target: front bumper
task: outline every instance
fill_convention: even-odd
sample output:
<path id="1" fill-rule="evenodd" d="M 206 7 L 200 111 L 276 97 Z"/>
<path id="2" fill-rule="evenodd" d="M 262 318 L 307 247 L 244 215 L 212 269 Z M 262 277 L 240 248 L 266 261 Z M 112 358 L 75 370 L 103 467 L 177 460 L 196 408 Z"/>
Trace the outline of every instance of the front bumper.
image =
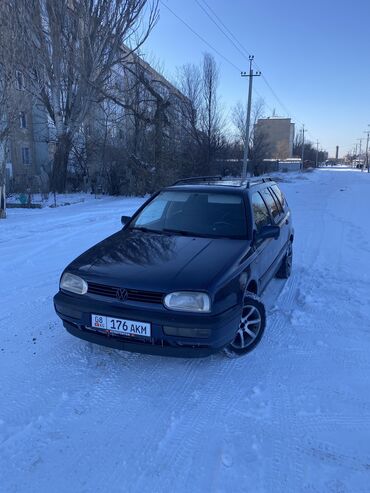
<path id="1" fill-rule="evenodd" d="M 233 339 L 240 319 L 240 306 L 235 306 L 218 315 L 181 313 L 169 311 L 161 305 L 153 305 L 145 303 L 124 303 L 113 300 L 99 299 L 86 296 L 78 296 L 70 295 L 60 291 L 54 298 L 54 306 L 57 314 L 62 320 L 64 326 L 68 332 L 75 336 L 93 343 L 127 351 L 159 355 L 181 357 L 204 357 L 220 351 L 224 347 Z M 91 313 L 126 319 L 150 322 L 152 327 L 152 335 L 147 340 L 99 332 L 91 329 Z M 163 325 L 178 327 L 209 329 L 211 335 L 207 339 L 169 336 L 163 333 Z"/>

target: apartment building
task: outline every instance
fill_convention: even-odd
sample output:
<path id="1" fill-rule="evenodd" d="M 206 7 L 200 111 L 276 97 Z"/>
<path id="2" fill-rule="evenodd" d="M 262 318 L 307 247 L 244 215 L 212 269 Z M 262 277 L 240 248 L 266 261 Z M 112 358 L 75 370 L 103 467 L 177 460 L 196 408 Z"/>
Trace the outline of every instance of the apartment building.
<path id="1" fill-rule="evenodd" d="M 49 129 L 47 116 L 45 111 L 26 90 L 24 79 L 22 73 L 18 71 L 16 74 L 16 81 L 14 91 L 12 95 L 17 110 L 12 117 L 9 123 L 9 136 L 7 140 L 3 145 L 2 153 L 6 164 L 6 176 L 8 189 L 16 191 L 22 191 L 29 188 L 34 189 L 42 189 L 42 175 L 47 169 L 50 163 L 50 159 L 48 146 L 49 136 Z"/>
<path id="2" fill-rule="evenodd" d="M 270 117 L 257 120 L 255 127 L 255 135 L 261 137 L 259 138 L 265 142 L 266 151 L 265 156 L 268 159 L 277 159 L 282 160 L 290 158 L 293 156 L 293 148 L 295 127 L 294 123 L 292 123 L 290 118 Z"/>

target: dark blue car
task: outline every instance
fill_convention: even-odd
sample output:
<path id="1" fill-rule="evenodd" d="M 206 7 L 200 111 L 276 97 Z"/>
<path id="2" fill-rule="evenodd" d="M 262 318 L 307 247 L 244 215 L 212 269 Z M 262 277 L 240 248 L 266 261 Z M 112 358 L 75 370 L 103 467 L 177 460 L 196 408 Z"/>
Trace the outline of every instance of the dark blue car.
<path id="1" fill-rule="evenodd" d="M 286 278 L 290 275 L 292 263 L 292 247 L 294 235 L 290 211 L 284 196 L 276 183 L 268 179 L 256 181 L 226 181 L 216 177 L 205 177 L 181 181 L 156 193 L 131 218 L 123 216 L 121 230 L 89 249 L 70 264 L 62 274 L 59 291 L 54 298 L 55 309 L 64 326 L 71 334 L 91 342 L 123 350 L 173 356 L 200 357 L 224 350 L 230 356 L 241 355 L 254 349 L 262 338 L 266 323 L 265 308 L 259 296 L 274 276 Z"/>

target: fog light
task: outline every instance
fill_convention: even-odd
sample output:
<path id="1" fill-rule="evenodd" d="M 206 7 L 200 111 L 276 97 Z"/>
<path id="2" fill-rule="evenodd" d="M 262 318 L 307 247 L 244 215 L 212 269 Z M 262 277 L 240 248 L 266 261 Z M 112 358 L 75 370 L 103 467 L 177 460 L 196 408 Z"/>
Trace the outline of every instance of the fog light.
<path id="1" fill-rule="evenodd" d="M 200 338 L 204 339 L 209 337 L 211 332 L 210 329 L 190 328 L 164 326 L 163 329 L 165 334 L 171 336 L 181 337 L 194 338 Z"/>

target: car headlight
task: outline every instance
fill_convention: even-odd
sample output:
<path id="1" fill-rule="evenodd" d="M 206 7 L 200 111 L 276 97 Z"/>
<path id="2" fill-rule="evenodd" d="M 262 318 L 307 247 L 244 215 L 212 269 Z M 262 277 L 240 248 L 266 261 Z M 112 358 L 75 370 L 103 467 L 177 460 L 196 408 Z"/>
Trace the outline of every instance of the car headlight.
<path id="1" fill-rule="evenodd" d="M 87 293 L 88 289 L 88 285 L 85 280 L 73 274 L 67 272 L 63 274 L 60 283 L 60 289 L 72 292 L 76 294 L 83 294 Z"/>
<path id="2" fill-rule="evenodd" d="M 175 292 L 169 294 L 165 296 L 164 300 L 164 304 L 166 308 L 173 310 L 195 312 L 210 312 L 210 299 L 208 295 L 204 293 L 192 292 Z"/>

